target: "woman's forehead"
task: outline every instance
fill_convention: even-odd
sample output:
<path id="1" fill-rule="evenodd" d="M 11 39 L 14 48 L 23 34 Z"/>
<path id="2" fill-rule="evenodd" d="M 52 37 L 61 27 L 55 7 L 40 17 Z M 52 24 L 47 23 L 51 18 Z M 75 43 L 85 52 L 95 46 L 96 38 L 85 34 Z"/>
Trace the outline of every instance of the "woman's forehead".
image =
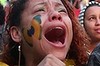
<path id="1" fill-rule="evenodd" d="M 85 13 L 89 12 L 93 13 L 90 11 L 95 11 L 95 9 L 97 8 L 96 12 L 98 10 L 100 10 L 100 6 L 95 5 L 93 6 L 92 6 L 88 8 L 87 8 Z M 88 16 L 88 15 L 87 14 L 87 16 Z"/>
<path id="2" fill-rule="evenodd" d="M 47 2 L 51 2 L 49 1 L 57 2 L 61 2 L 61 0 L 29 0 L 29 1 L 40 2 L 38 1 L 44 2 L 42 1 Z"/>
<path id="3" fill-rule="evenodd" d="M 33 3 L 33 5 L 40 3 L 58 3 L 62 4 L 63 3 L 59 0 L 29 0 L 29 3 Z"/>

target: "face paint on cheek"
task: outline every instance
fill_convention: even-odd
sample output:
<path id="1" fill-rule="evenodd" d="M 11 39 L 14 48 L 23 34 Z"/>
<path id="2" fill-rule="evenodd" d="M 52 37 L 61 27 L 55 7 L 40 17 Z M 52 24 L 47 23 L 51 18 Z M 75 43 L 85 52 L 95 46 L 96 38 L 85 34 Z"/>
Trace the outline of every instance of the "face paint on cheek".
<path id="1" fill-rule="evenodd" d="M 28 44 L 28 45 L 32 47 L 32 36 L 34 33 L 34 28 L 32 27 L 29 29 L 23 28 L 22 32 L 25 40 Z"/>
<path id="2" fill-rule="evenodd" d="M 39 40 L 41 39 L 41 25 L 40 27 L 41 21 L 41 17 L 42 16 L 38 15 L 34 17 L 31 24 L 32 24 L 32 28 L 33 27 L 35 32 L 34 33 L 33 37 Z"/>
<path id="3" fill-rule="evenodd" d="M 24 36 L 26 42 L 31 46 L 32 46 L 32 40 L 36 39 L 39 40 L 41 39 L 41 25 L 40 27 L 41 22 L 41 18 L 40 17 L 42 16 L 38 15 L 36 16 L 32 19 L 32 20 L 30 29 L 25 28 L 27 29 L 24 28 L 22 32 L 23 32 L 23 36 Z"/>

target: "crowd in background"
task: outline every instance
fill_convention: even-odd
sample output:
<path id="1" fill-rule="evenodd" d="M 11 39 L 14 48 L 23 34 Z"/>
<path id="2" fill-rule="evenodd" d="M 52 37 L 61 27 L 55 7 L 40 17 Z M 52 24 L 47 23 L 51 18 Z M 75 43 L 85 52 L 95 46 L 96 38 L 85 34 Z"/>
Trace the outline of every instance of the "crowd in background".
<path id="1" fill-rule="evenodd" d="M 8 38 L 7 30 L 8 30 L 7 27 L 9 28 L 9 26 L 6 26 L 8 22 L 7 20 L 8 20 L 8 16 L 11 11 L 11 9 L 12 9 L 13 5 L 17 0 L 8 0 L 6 1 L 6 5 L 4 6 L 2 4 L 0 4 L 0 54 L 2 54 L 2 50 L 3 50 L 3 45 L 7 44 L 9 40 L 6 39 Z M 81 10 L 83 10 L 84 6 L 88 6 L 86 4 L 88 4 L 89 2 L 91 2 L 91 1 L 95 1 L 100 3 L 100 0 L 68 0 L 71 4 L 73 6 L 75 15 L 77 17 L 77 20 L 80 18 L 79 16 L 80 16 Z M 94 48 L 92 49 L 91 54 Z M 82 27 L 83 27 L 83 24 L 82 24 Z M 89 48 L 89 47 L 86 47 L 86 48 Z M 84 22 L 86 22 L 84 21 Z M 91 55 L 89 54 L 89 55 Z M 85 13 L 84 13 L 85 14 Z M 84 17 L 85 17 L 85 16 Z M 84 23 L 85 24 L 85 23 Z M 84 27 L 85 28 L 85 27 Z M 6 29 L 5 29 L 6 28 Z M 99 43 L 99 42 L 98 42 Z M 90 64 L 91 64 L 91 63 Z"/>

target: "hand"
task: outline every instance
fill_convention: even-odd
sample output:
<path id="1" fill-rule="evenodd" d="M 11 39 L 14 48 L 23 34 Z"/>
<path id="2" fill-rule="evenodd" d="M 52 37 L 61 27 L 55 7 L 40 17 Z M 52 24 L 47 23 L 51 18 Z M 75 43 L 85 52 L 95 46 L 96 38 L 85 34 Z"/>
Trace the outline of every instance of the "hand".
<path id="1" fill-rule="evenodd" d="M 64 63 L 53 55 L 52 54 L 48 54 L 37 66 L 66 66 Z"/>

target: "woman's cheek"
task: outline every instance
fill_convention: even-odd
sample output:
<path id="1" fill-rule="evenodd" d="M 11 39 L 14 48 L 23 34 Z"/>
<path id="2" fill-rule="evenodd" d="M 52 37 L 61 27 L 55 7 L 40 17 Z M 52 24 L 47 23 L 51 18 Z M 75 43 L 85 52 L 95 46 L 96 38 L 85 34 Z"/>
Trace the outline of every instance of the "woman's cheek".
<path id="1" fill-rule="evenodd" d="M 40 27 L 41 21 L 41 16 L 39 15 L 36 16 L 32 18 L 34 19 L 32 19 L 30 29 L 24 28 L 23 28 L 22 32 L 25 40 L 31 47 L 32 45 L 32 40 L 36 39 L 39 40 L 41 39 L 41 25 Z"/>

